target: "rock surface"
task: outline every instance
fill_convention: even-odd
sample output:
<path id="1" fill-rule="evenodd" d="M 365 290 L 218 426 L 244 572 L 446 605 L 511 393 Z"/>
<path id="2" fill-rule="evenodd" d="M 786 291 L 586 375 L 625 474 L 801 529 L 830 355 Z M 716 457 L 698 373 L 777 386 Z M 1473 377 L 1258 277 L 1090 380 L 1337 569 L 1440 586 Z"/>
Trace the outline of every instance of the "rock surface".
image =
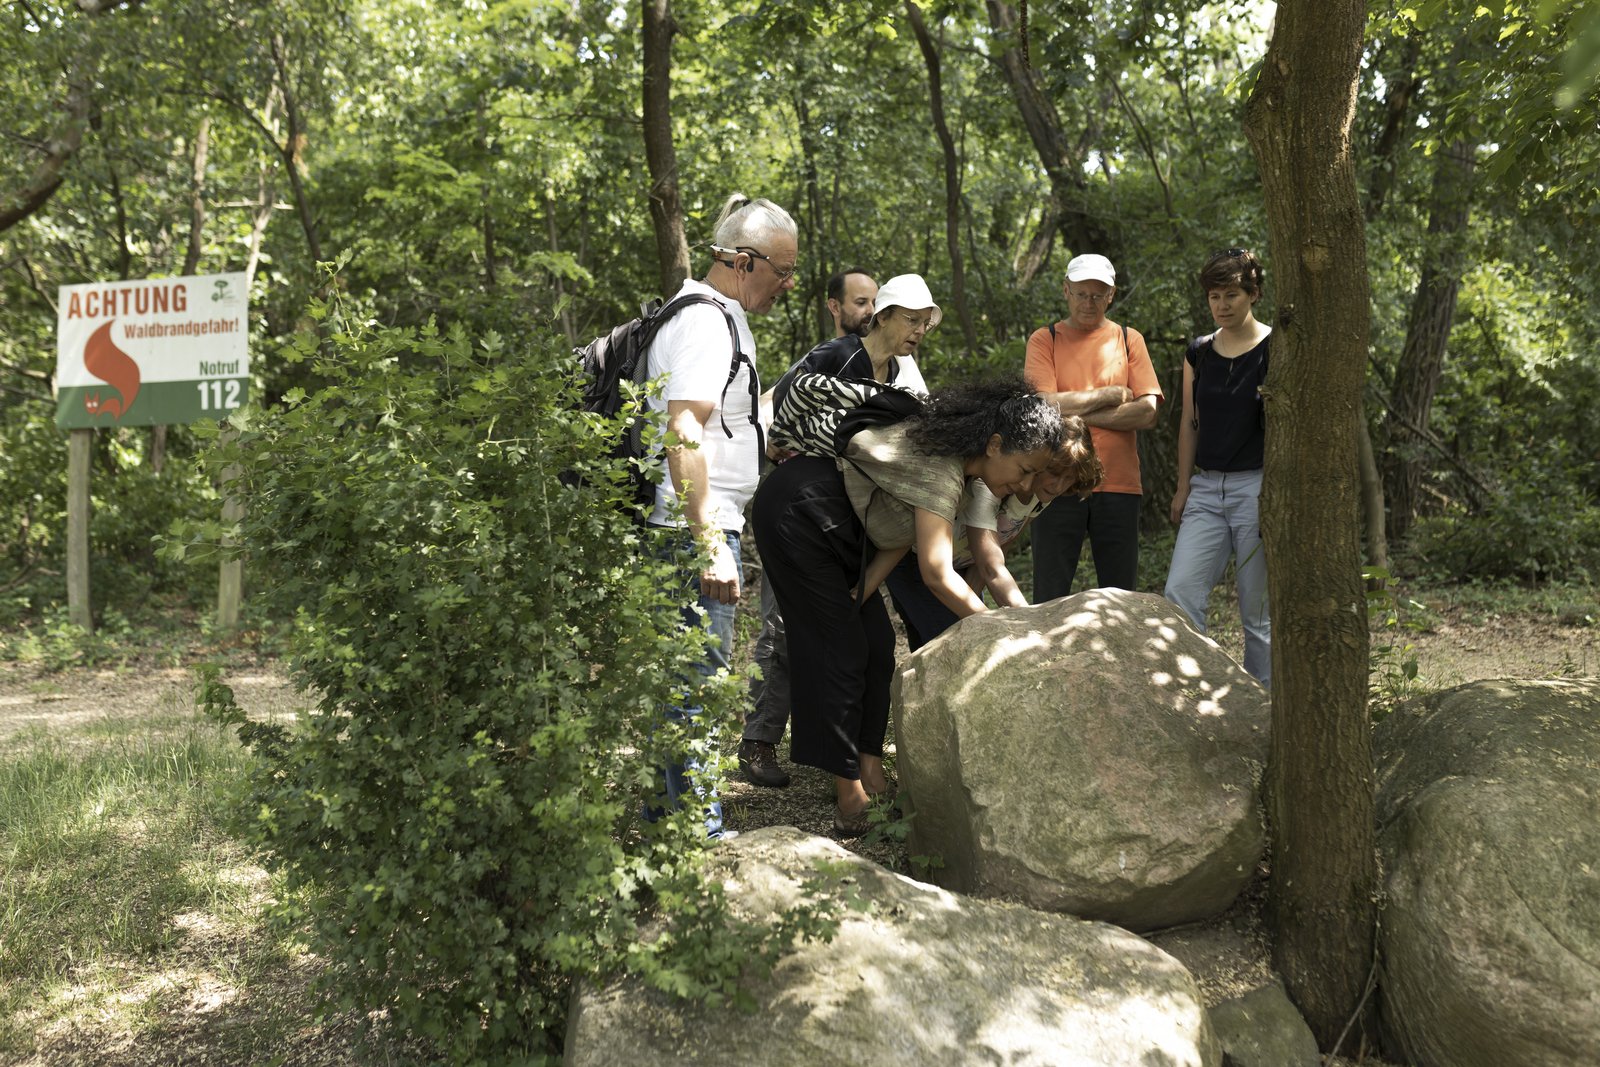
<path id="1" fill-rule="evenodd" d="M 1379 725 L 1373 741 L 1378 767 L 1378 828 L 1385 875 L 1386 904 L 1380 929 L 1383 965 L 1380 983 L 1385 1023 L 1411 1059 L 1423 1067 L 1592 1067 L 1600 1062 L 1600 682 L 1475 682 L 1407 704 Z"/>
<path id="2" fill-rule="evenodd" d="M 870 911 L 849 911 L 831 944 L 802 944 L 749 989 L 759 1003 L 755 1014 L 674 1001 L 625 979 L 575 995 L 567 1037 L 566 1064 L 572 1067 L 624 1064 L 791 1067 L 961 1067 L 1002 1063 L 1022 1067 L 1218 1067 L 1221 1058 L 1194 980 L 1180 964 L 1148 943 L 1118 928 L 1001 903 L 966 899 L 887 871 L 827 841 L 783 826 L 751 831 L 718 847 L 716 862 L 739 912 L 758 921 L 798 902 L 803 879 L 815 876 L 819 861 L 847 877 Z"/>
<path id="3" fill-rule="evenodd" d="M 1147 930 L 1209 918 L 1225 910 L 1251 878 L 1266 844 L 1257 791 L 1268 752 L 1271 701 L 1262 688 L 1212 642 L 1196 633 L 1172 604 L 1154 595 L 1105 588 L 1031 607 L 991 612 L 966 619 L 904 662 L 894 685 L 898 775 L 914 819 L 910 851 L 942 858 L 931 877 L 955 891 L 1018 899 L 1036 907 Z"/>
<path id="4" fill-rule="evenodd" d="M 1229 1067 L 1321 1067 L 1322 1059 L 1314 1035 L 1279 983 L 1275 982 L 1211 1008 L 1210 1017 Z"/>

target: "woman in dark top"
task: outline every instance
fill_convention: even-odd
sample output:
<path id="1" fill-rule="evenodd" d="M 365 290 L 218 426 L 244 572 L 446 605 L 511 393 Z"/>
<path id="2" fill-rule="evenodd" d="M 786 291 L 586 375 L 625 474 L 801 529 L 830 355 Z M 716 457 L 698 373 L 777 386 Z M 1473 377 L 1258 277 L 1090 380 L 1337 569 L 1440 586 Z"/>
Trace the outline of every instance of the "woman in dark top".
<path id="1" fill-rule="evenodd" d="M 1211 589 L 1222 579 L 1229 559 L 1234 559 L 1240 615 L 1245 635 L 1245 670 L 1270 689 L 1271 669 L 1267 571 L 1259 528 L 1258 505 L 1264 457 L 1265 418 L 1260 389 L 1267 371 L 1270 328 L 1255 319 L 1252 309 L 1261 296 L 1264 270 L 1249 250 L 1231 248 L 1211 255 L 1198 276 L 1218 330 L 1194 340 L 1187 350 L 1183 375 L 1183 407 L 1177 458 L 1177 486 L 1169 513 L 1179 529 L 1164 595 L 1183 610 L 1202 635 L 1207 632 L 1207 603 Z"/>

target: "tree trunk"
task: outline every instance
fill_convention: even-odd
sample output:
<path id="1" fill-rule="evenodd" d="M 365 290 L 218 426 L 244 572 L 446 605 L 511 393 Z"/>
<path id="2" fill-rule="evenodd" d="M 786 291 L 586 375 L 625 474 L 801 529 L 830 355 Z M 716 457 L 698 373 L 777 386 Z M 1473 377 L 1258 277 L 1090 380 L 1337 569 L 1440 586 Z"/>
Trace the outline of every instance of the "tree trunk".
<path id="1" fill-rule="evenodd" d="M 129 280 L 132 272 L 132 252 L 129 242 L 126 206 L 119 178 L 114 161 L 108 160 L 107 166 L 112 202 L 116 224 L 118 253 L 117 258 L 117 276 L 119 280 Z"/>
<path id="2" fill-rule="evenodd" d="M 977 349 L 976 331 L 966 296 L 964 267 L 960 238 L 961 210 L 961 178 L 956 148 L 945 118 L 940 60 L 920 9 L 914 0 L 906 0 L 905 8 L 927 67 L 930 90 L 930 102 L 933 125 L 941 146 L 944 164 L 946 211 L 946 238 L 951 267 L 952 298 L 962 329 L 968 357 L 975 356 Z"/>
<path id="3" fill-rule="evenodd" d="M 308 195 L 301 172 L 306 135 L 291 79 L 282 39 L 275 35 L 272 40 L 272 53 L 277 73 L 287 126 L 287 138 L 285 144 L 277 146 L 283 159 L 293 195 L 296 208 L 313 262 L 321 263 L 324 259 Z"/>
<path id="4" fill-rule="evenodd" d="M 7 230 L 43 207 L 63 182 L 65 168 L 81 147 L 84 132 L 88 125 L 91 106 L 90 81 L 81 70 L 75 70 L 62 105 L 63 119 L 44 145 L 42 159 L 21 187 L 0 197 L 0 232 Z"/>
<path id="5" fill-rule="evenodd" d="M 1407 427 L 1428 427 L 1454 317 L 1463 266 L 1462 243 L 1467 229 L 1476 144 L 1460 139 L 1438 154 L 1435 162 L 1426 251 L 1420 279 L 1411 306 L 1405 342 L 1398 362 L 1390 406 L 1397 418 L 1391 422 L 1390 445 L 1385 472 L 1390 538 L 1400 540 L 1408 533 L 1417 512 L 1423 467 L 1421 441 Z"/>
<path id="6" fill-rule="evenodd" d="M 274 210 L 275 193 L 272 184 L 272 164 L 263 160 L 258 175 L 258 201 L 252 219 L 251 233 L 248 240 L 245 270 L 247 292 L 253 287 L 253 280 L 259 264 L 264 236 Z"/>
<path id="7" fill-rule="evenodd" d="M 206 218 L 204 191 L 209 148 L 210 116 L 203 116 L 198 125 L 194 147 L 191 177 L 191 219 L 184 261 L 180 273 L 185 276 L 193 275 L 197 269 L 202 255 L 204 226 Z"/>
<path id="8" fill-rule="evenodd" d="M 566 342 L 570 346 L 577 346 L 578 336 L 566 295 L 562 274 L 558 271 L 552 274 L 553 282 L 556 294 L 556 305 L 559 310 L 559 319 Z M 545 202 L 547 235 L 551 252 L 556 254 L 561 251 L 558 226 L 556 218 L 557 203 L 553 193 L 547 193 Z"/>
<path id="9" fill-rule="evenodd" d="M 1357 432 L 1369 332 L 1369 298 L 1363 226 L 1350 135 L 1365 21 L 1361 0 L 1281 0 L 1263 68 L 1247 105 L 1245 130 L 1259 163 L 1279 291 L 1273 362 L 1265 392 L 1269 432 L 1260 518 L 1271 579 L 1273 626 L 1273 716 L 1266 795 L 1274 845 L 1269 905 L 1276 966 L 1323 1048 L 1330 1049 L 1362 1002 L 1374 955 L 1376 871 L 1373 781 L 1367 704 L 1368 635 L 1361 577 L 1357 459 L 1349 445 Z"/>
<path id="10" fill-rule="evenodd" d="M 1410 109 L 1421 84 L 1421 78 L 1414 72 L 1421 55 L 1421 34 L 1413 33 L 1403 42 L 1402 70 L 1390 76 L 1385 102 L 1383 127 L 1372 148 L 1370 163 L 1366 218 L 1372 222 L 1381 211 L 1394 182 L 1402 133 L 1408 126 Z"/>
<path id="11" fill-rule="evenodd" d="M 662 294 L 671 297 L 689 275 L 689 254 L 682 211 L 670 113 L 671 43 L 676 27 L 670 8 L 670 0 L 644 0 L 642 7 L 643 29 L 643 130 L 647 163 L 651 181 L 649 208 L 656 238 Z"/>
<path id="12" fill-rule="evenodd" d="M 1059 211 L 1058 217 L 1062 235 L 1074 252 L 1112 252 L 1107 233 L 1081 206 L 1087 201 L 1087 183 L 1083 176 L 1082 158 L 1069 146 L 1054 104 L 1039 86 L 1017 43 L 1016 15 L 1011 6 L 1001 0 L 986 0 L 991 26 L 1004 43 L 998 61 L 1017 102 L 1026 128 L 1051 184 L 1052 198 Z"/>
<path id="13" fill-rule="evenodd" d="M 480 189 L 480 216 L 484 263 L 483 284 L 485 291 L 493 291 L 497 283 L 497 260 L 496 235 L 492 206 L 492 179 L 494 171 L 488 136 L 487 97 L 481 95 L 477 102 L 476 119 L 475 149 L 483 169 L 483 179 Z"/>
<path id="14" fill-rule="evenodd" d="M 191 173 L 191 218 L 184 260 L 179 273 L 183 276 L 192 276 L 197 270 L 202 253 L 205 216 L 204 184 L 209 148 L 210 116 L 202 116 L 197 129 L 193 152 L 193 161 Z M 165 424 L 152 426 L 148 466 L 159 475 L 164 467 L 167 446 L 168 428 Z"/>
<path id="15" fill-rule="evenodd" d="M 1357 448 L 1360 474 L 1360 489 L 1362 501 L 1362 515 L 1368 567 L 1387 575 L 1390 566 L 1385 525 L 1385 504 L 1382 483 L 1369 428 L 1364 410 L 1358 408 Z M 1375 578 L 1366 584 L 1370 592 L 1387 586 L 1387 578 Z"/>
<path id="16" fill-rule="evenodd" d="M 806 98 L 812 87 L 797 71 L 796 83 L 793 87 L 791 97 L 797 120 L 796 132 L 801 151 L 800 184 L 794 203 L 806 205 L 796 221 L 803 230 L 804 247 L 810 250 L 820 265 L 810 291 L 806 295 L 806 305 L 813 309 L 812 317 L 818 338 L 831 336 L 833 326 L 826 302 L 826 278 L 831 275 L 836 248 L 831 241 L 824 242 L 822 229 L 823 217 L 819 168 L 817 162 L 819 147 L 816 141 L 817 126 L 811 119 Z"/>
<path id="17" fill-rule="evenodd" d="M 1060 210 L 1053 195 L 1047 198 L 1041 210 L 1041 217 L 1020 259 L 1014 263 L 1018 287 L 1027 288 L 1047 261 L 1054 242 L 1054 236 L 1060 226 Z"/>

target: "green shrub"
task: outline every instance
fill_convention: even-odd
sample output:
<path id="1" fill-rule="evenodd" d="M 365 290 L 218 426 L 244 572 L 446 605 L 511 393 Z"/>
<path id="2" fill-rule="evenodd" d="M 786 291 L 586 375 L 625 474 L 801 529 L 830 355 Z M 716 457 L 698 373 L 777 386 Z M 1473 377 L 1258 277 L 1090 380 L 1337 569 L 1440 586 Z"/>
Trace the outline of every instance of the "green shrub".
<path id="1" fill-rule="evenodd" d="M 335 965 L 326 990 L 339 1007 L 381 1008 L 454 1062 L 538 1062 L 557 1053 L 571 981 L 624 967 L 677 995 L 740 1000 L 736 978 L 751 961 L 769 961 L 796 936 L 826 932 L 830 919 L 808 909 L 766 930 L 745 929 L 729 921 L 719 887 L 702 881 L 703 815 L 687 809 L 653 826 L 639 820 L 641 802 L 667 753 L 691 749 L 714 759 L 711 730 L 730 727 L 742 686 L 726 675 L 685 692 L 706 636 L 680 627 L 685 559 L 660 561 L 654 537 L 618 511 L 622 473 L 601 458 L 603 424 L 573 411 L 570 361 L 537 344 L 512 353 L 496 335 L 355 326 L 340 308 L 312 307 L 331 328 L 326 344 L 307 336 L 286 357 L 311 360 L 326 388 L 287 396 L 285 409 L 240 414 L 207 457 L 214 473 L 234 466 L 247 514 L 233 534 L 276 579 L 265 595 L 274 613 L 297 618 L 290 669 L 317 697 L 317 707 L 290 731 L 249 723 L 213 678 L 207 700 L 263 758 L 242 807 L 249 831 L 294 884 L 314 886 L 313 945 Z M 178 523 L 168 551 L 214 561 L 219 525 Z M 668 700 L 705 706 L 697 722 L 668 727 L 658 709 Z M 587 474 L 584 486 L 563 485 L 563 469 Z"/>
<path id="2" fill-rule="evenodd" d="M 1409 548 L 1416 568 L 1452 581 L 1511 579 L 1536 582 L 1588 580 L 1600 572 L 1600 507 L 1579 487 L 1581 474 L 1563 460 L 1524 456 L 1504 480 L 1504 488 L 1474 513 L 1458 509 L 1418 519 Z"/>

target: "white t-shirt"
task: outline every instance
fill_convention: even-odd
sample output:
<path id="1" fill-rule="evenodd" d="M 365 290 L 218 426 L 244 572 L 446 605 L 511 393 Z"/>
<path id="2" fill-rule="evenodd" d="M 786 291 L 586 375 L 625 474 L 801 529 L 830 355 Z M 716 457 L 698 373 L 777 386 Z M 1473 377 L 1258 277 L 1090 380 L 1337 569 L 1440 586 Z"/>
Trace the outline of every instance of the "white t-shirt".
<path id="1" fill-rule="evenodd" d="M 1001 502 L 980 478 L 972 477 L 967 482 L 953 534 L 953 564 L 955 569 L 962 570 L 974 563 L 968 531 L 974 528 L 995 531 L 998 545 L 1005 546 L 1018 535 L 1025 524 L 1046 507 L 1037 497 L 1025 504 L 1016 495 L 1009 495 Z"/>
<path id="2" fill-rule="evenodd" d="M 648 373 L 651 380 L 665 377 L 660 396 L 650 399 L 651 410 L 666 412 L 667 400 L 709 401 L 717 405 L 705 424 L 700 449 L 705 457 L 710 486 L 710 516 L 717 529 L 742 531 L 744 507 L 756 489 L 759 471 L 758 434 L 751 422 L 752 392 L 759 393 L 759 382 L 752 384 L 755 347 L 743 307 L 702 282 L 688 278 L 677 295 L 695 293 L 712 297 L 728 309 L 737 328 L 741 350 L 752 362 L 741 365 L 733 382 L 727 382 L 733 351 L 724 314 L 709 305 L 696 305 L 683 309 L 661 327 L 648 351 Z M 663 525 L 675 524 L 671 512 L 676 495 L 669 469 L 656 493 L 656 504 L 649 521 Z"/>
<path id="3" fill-rule="evenodd" d="M 926 394 L 929 390 L 912 355 L 895 356 L 898 366 L 894 384 L 900 387 L 917 391 Z"/>

